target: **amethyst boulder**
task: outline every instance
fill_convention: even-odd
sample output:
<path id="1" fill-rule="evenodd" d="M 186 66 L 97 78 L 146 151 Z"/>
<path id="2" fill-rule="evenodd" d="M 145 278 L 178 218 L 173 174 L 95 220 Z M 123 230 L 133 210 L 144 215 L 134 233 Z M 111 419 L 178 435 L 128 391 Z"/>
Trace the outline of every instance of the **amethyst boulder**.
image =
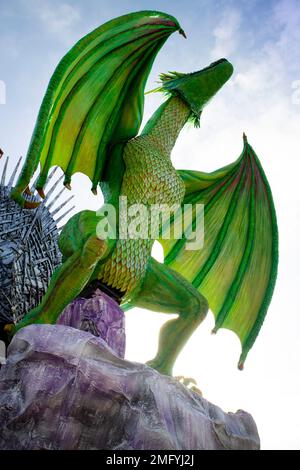
<path id="1" fill-rule="evenodd" d="M 162 375 L 146 365 L 129 362 L 119 357 L 100 337 L 96 337 L 89 332 L 62 325 L 31 325 L 19 331 L 13 339 L 8 349 L 7 361 L 0 371 L 0 449 L 22 450 L 33 449 L 96 449 L 123 450 L 149 449 L 153 450 L 226 449 L 259 449 L 259 438 L 253 418 L 247 412 L 226 413 L 180 383 L 176 379 Z"/>
<path id="2" fill-rule="evenodd" d="M 119 306 L 117 302 L 99 289 L 96 289 L 93 293 L 92 297 L 87 298 L 81 297 L 77 298 L 70 304 L 66 307 L 60 316 L 57 323 L 62 325 L 71 326 L 74 328 L 92 333 L 94 336 L 102 338 L 115 353 L 119 357 L 124 358 L 125 354 L 125 325 L 124 312 Z"/>

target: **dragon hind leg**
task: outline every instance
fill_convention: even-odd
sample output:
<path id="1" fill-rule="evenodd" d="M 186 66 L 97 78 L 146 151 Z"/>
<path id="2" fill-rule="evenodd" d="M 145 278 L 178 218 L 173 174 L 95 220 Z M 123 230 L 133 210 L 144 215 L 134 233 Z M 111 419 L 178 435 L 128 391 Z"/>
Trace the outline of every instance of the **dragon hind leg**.
<path id="1" fill-rule="evenodd" d="M 208 304 L 205 298 L 187 281 L 180 275 L 167 266 L 156 261 L 152 257 L 148 266 L 146 275 L 140 290 L 136 296 L 132 301 L 132 305 L 163 313 L 177 313 L 178 317 L 169 321 L 163 325 L 160 332 L 158 352 L 153 360 L 146 363 L 165 375 L 172 375 L 172 369 L 178 355 L 191 335 L 206 316 L 208 309 Z"/>

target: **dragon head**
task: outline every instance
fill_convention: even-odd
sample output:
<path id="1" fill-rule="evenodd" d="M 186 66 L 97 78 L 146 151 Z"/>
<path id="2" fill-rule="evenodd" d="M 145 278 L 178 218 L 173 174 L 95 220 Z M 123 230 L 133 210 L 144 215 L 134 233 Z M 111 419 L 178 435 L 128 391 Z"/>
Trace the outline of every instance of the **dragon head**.
<path id="1" fill-rule="evenodd" d="M 158 90 L 170 95 L 176 95 L 181 97 L 190 107 L 195 125 L 199 124 L 199 118 L 203 109 L 211 99 L 228 80 L 231 76 L 233 72 L 233 66 L 226 59 L 222 58 L 199 71 L 192 73 L 186 74 L 175 72 L 171 72 L 167 74 L 162 74 L 160 77 L 162 85 Z"/>

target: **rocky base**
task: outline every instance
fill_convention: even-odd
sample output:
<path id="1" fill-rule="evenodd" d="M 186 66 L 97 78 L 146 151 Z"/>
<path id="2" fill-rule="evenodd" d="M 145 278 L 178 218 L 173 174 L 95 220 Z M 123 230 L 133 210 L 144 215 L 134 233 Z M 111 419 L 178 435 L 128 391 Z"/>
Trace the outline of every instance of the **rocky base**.
<path id="1" fill-rule="evenodd" d="M 57 323 L 63 325 L 72 327 L 81 330 L 89 332 L 95 336 L 102 338 L 118 357 L 124 358 L 125 354 L 125 346 L 126 342 L 125 331 L 125 320 L 124 313 L 116 301 L 103 292 L 96 288 L 89 298 L 81 297 L 77 298 L 66 307 L 60 316 Z"/>
<path id="2" fill-rule="evenodd" d="M 9 347 L 7 362 L 0 372 L 0 449 L 112 449 L 191 450 L 200 449 L 259 449 L 259 438 L 253 418 L 247 412 L 226 413 L 174 379 L 160 374 L 146 365 L 129 362 L 117 356 L 104 340 L 88 332 L 61 325 L 33 325 L 18 331 Z"/>

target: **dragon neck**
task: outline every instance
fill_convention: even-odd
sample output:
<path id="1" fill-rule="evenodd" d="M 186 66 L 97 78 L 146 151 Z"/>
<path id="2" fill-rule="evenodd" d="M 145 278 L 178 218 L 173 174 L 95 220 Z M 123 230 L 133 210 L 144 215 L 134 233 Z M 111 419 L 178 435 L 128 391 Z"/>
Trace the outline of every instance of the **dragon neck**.
<path id="1" fill-rule="evenodd" d="M 191 111 L 187 104 L 179 97 L 173 96 L 161 105 L 148 122 L 143 130 L 142 135 L 147 135 L 161 151 L 165 155 L 169 157 L 181 130 L 187 121 L 191 113 Z"/>

